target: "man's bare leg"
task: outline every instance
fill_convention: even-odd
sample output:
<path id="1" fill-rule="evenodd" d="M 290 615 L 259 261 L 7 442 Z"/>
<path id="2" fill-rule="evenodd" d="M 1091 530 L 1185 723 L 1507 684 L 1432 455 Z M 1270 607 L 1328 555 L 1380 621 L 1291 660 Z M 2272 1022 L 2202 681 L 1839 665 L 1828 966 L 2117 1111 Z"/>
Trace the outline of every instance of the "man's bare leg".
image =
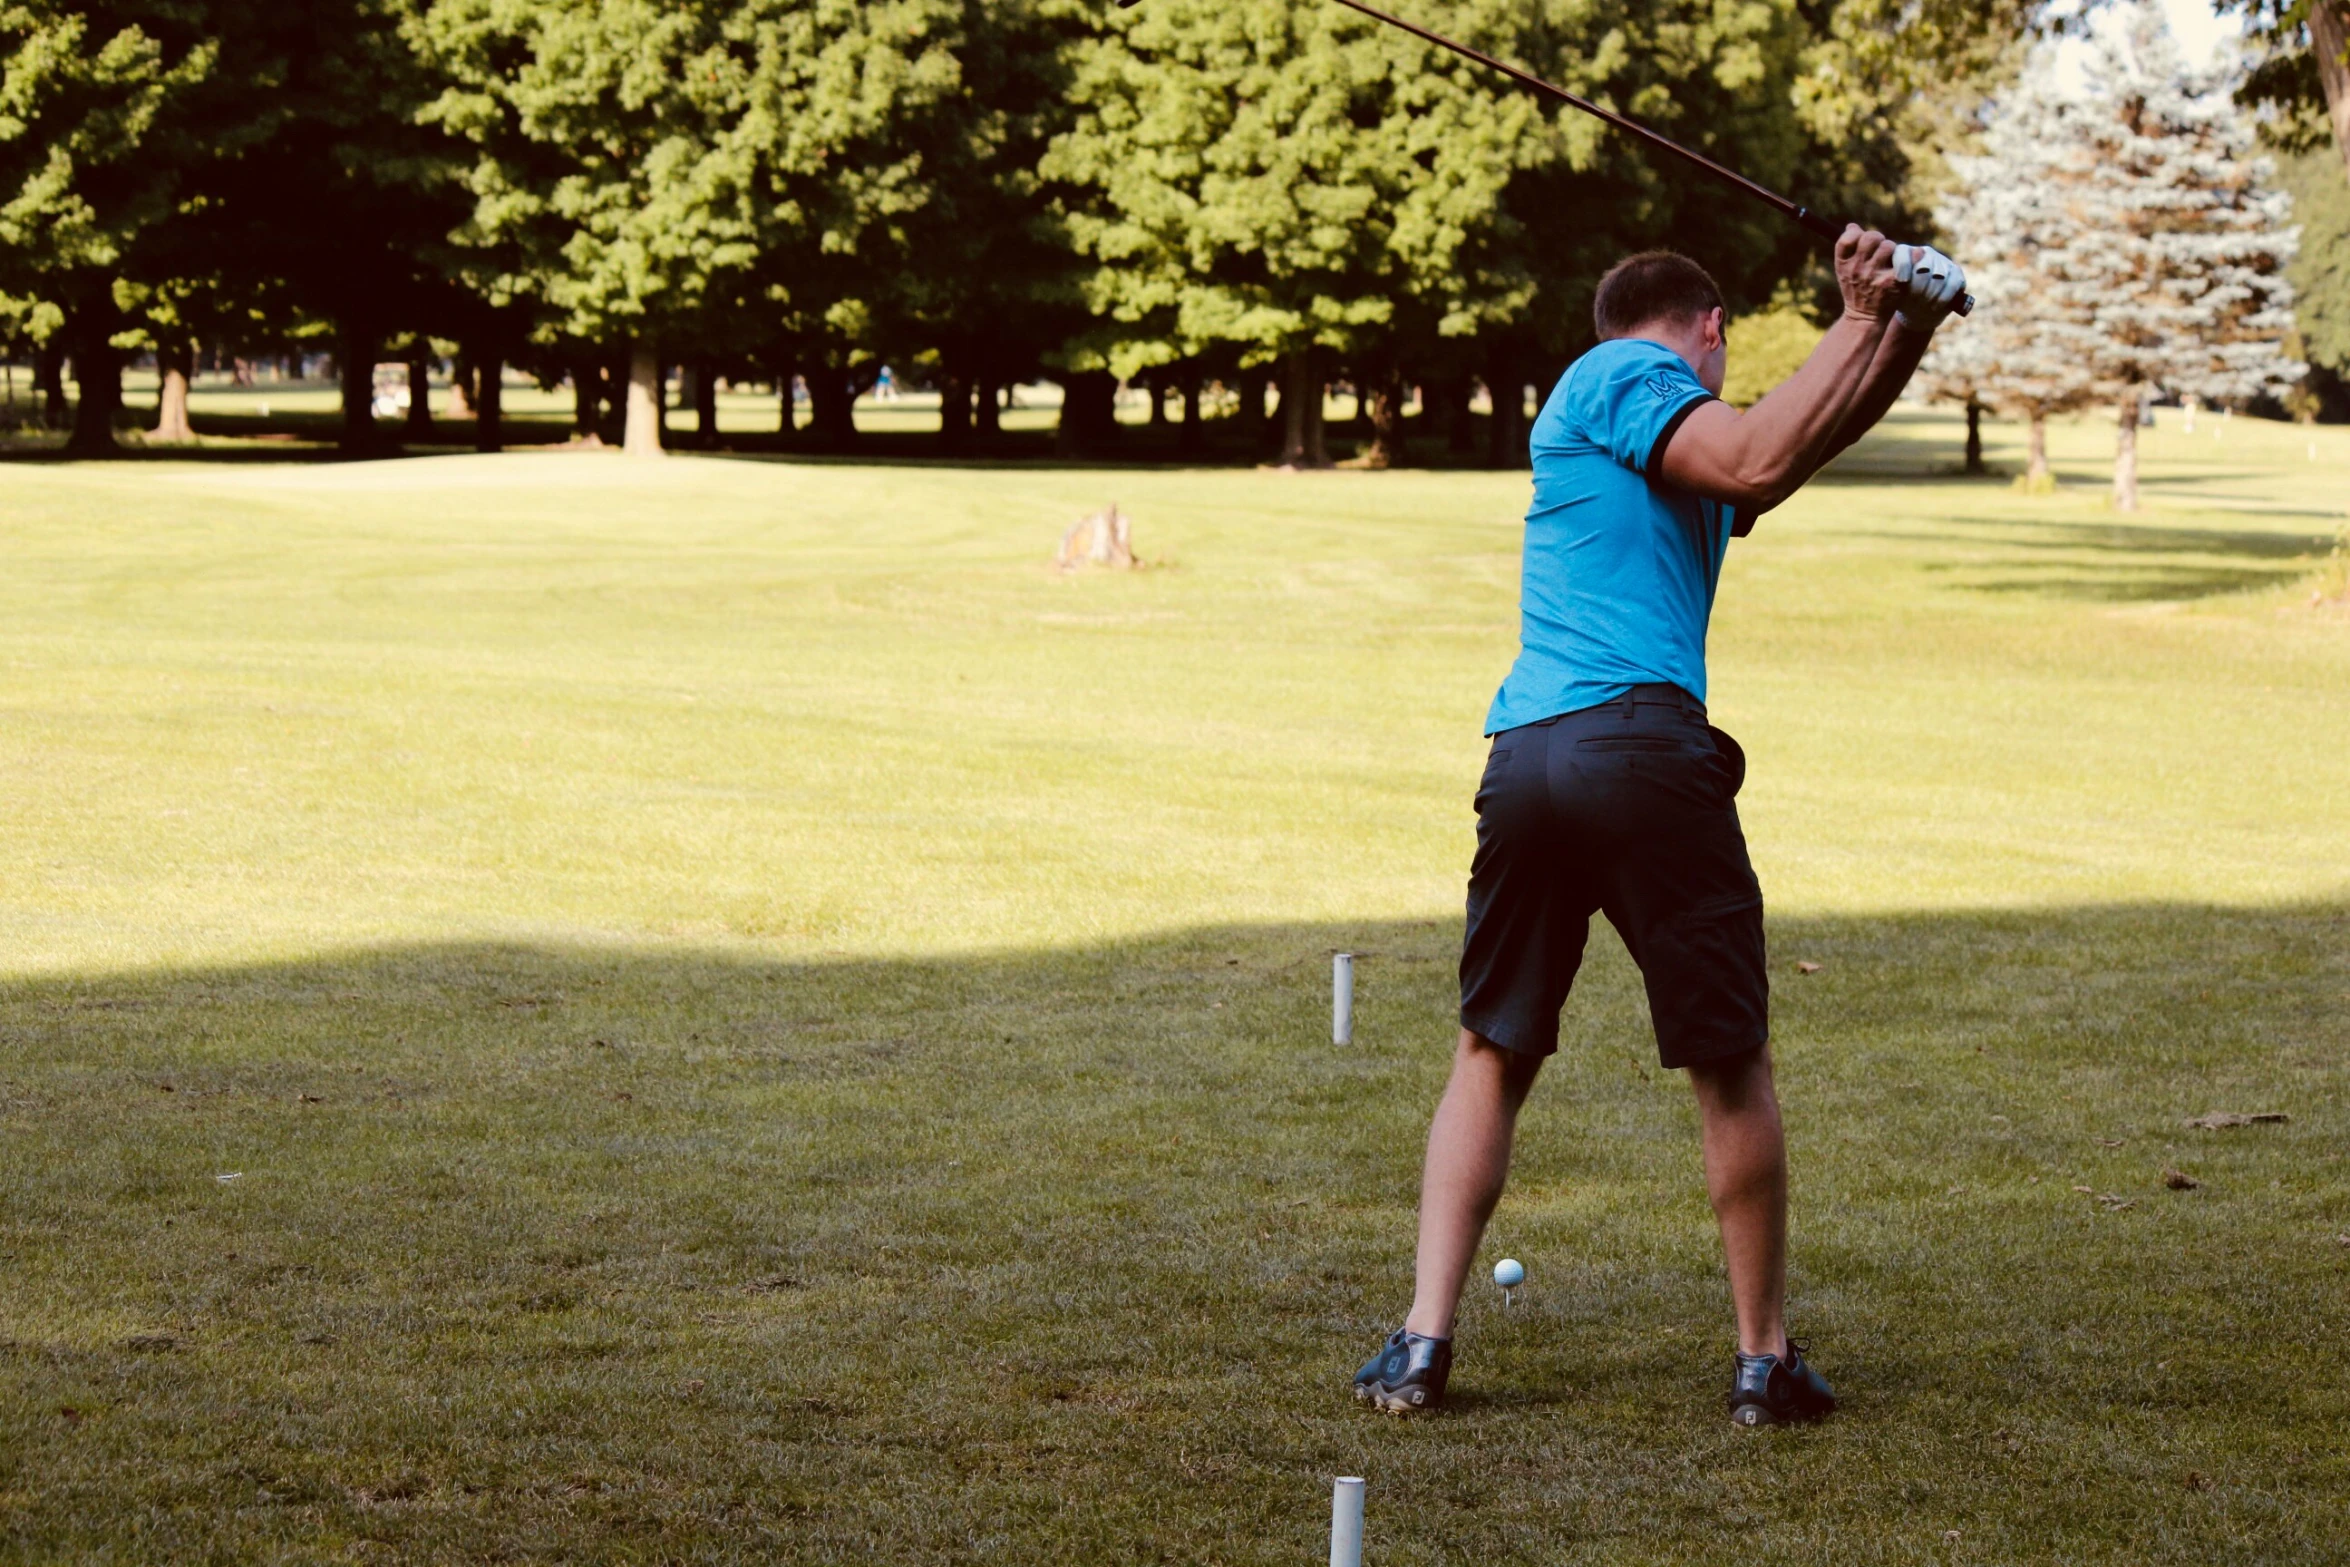
<path id="1" fill-rule="evenodd" d="M 1468 1268 L 1505 1184 L 1517 1116 L 1539 1070 L 1542 1060 L 1506 1050 L 1466 1029 L 1461 1030 L 1450 1079 L 1431 1124 L 1423 1176 L 1414 1303 L 1404 1326 L 1412 1334 L 1449 1339 Z"/>
<path id="2" fill-rule="evenodd" d="M 1691 1068 L 1689 1074 L 1700 1108 L 1707 1189 L 1719 1225 L 1736 1315 L 1741 1354 L 1786 1355 L 1784 1312 L 1787 1177 L 1784 1139 L 1767 1046 L 1738 1057 Z"/>

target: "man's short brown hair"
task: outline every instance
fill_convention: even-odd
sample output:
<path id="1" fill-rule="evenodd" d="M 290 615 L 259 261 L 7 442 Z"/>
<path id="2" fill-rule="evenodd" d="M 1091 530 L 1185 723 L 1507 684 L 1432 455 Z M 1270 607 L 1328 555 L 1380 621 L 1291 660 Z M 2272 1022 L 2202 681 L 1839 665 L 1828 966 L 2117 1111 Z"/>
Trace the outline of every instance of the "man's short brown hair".
<path id="1" fill-rule="evenodd" d="M 1696 261 L 1670 250 L 1653 250 L 1629 256 L 1607 271 L 1597 287 L 1593 308 L 1595 328 L 1601 341 L 1625 337 L 1643 325 L 1660 320 L 1685 321 L 1723 306 L 1720 291 L 1708 273 Z"/>

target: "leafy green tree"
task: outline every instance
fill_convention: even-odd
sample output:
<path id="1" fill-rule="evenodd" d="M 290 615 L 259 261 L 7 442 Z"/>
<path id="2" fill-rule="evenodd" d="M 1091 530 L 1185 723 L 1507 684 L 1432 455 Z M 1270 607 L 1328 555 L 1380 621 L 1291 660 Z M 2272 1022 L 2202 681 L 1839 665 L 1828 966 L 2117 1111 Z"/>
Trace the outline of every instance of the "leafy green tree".
<path id="1" fill-rule="evenodd" d="M 1345 361 L 1382 404 L 1413 374 L 1460 398 L 1472 368 L 1494 388 L 1496 452 L 1516 456 L 1518 386 L 1547 377 L 1589 343 L 1589 293 L 1606 266 L 1629 249 L 1671 244 L 1708 262 L 1738 306 L 1768 299 L 1779 282 L 1817 268 L 1812 240 L 1764 208 L 1724 197 L 1716 185 L 1570 109 L 1550 107 L 1482 68 L 1337 7 L 1258 0 L 1154 0 L 1077 49 L 1076 120 L 1046 167 L 1091 194 L 1071 218 L 1078 242 L 1096 262 L 1087 290 L 1102 324 L 1090 346 L 1102 367 L 1127 375 L 1218 348 L 1285 366 L 1286 460 L 1319 461 L 1315 389 L 1331 364 Z M 1910 189 L 1903 106 L 1932 70 L 1971 72 L 2001 56 L 2000 28 L 2024 26 L 2030 6 L 1941 3 L 1925 8 L 1914 48 L 1887 39 L 1888 4 L 1872 0 L 1798 8 L 1791 0 L 1451 0 L 1414 9 L 1430 25 L 1533 70 L 1815 204 L 1924 227 Z"/>
<path id="2" fill-rule="evenodd" d="M 250 144 L 211 175 L 203 205 L 180 220 L 195 233 L 178 248 L 197 257 L 235 257 L 244 286 L 275 288 L 279 314 L 331 328 L 342 380 L 345 448 L 363 450 L 379 442 L 372 413 L 374 364 L 389 344 L 425 330 L 456 331 L 467 314 L 464 296 L 450 286 L 448 233 L 464 216 L 448 138 L 418 121 L 435 85 L 407 34 L 412 9 L 402 0 L 276 0 L 272 3 L 212 2 L 225 25 L 221 74 L 242 88 Z"/>
<path id="3" fill-rule="evenodd" d="M 920 157 L 920 199 L 891 224 L 896 262 L 873 294 L 876 344 L 926 370 L 941 392 L 943 441 L 952 450 L 976 433 L 992 434 L 1000 388 L 1027 377 L 1088 324 L 1080 289 L 1081 263 L 1062 215 L 1074 194 L 1039 170 L 1046 151 L 1072 118 L 1068 70 L 1073 43 L 1091 32 L 1088 8 L 1061 0 L 973 0 L 937 42 L 951 53 L 960 87 L 893 119 L 892 137 Z M 801 257 L 790 270 L 807 276 L 809 258 Z"/>
<path id="4" fill-rule="evenodd" d="M 2330 135 L 2346 176 L 2350 178 L 2350 0 L 2222 0 L 2222 8 L 2244 16 L 2260 57 L 2238 93 L 2244 103 L 2282 111 L 2266 128 L 2290 152 L 2310 151 Z"/>
<path id="5" fill-rule="evenodd" d="M 2299 248 L 2287 272 L 2293 287 L 2297 333 L 2305 359 L 2328 372 L 2335 385 L 2350 380 L 2350 183 L 2336 177 L 2331 158 L 2323 153 L 2308 153 L 2284 159 L 2277 182 L 2293 197 L 2293 220 L 2301 230 Z"/>
<path id="6" fill-rule="evenodd" d="M 450 81 L 426 115 L 471 145 L 470 215 L 457 232 L 466 280 L 495 307 L 530 312 L 541 335 L 631 344 L 627 444 L 632 452 L 658 451 L 661 365 L 668 359 L 757 350 L 772 361 L 797 357 L 818 389 L 819 421 L 844 425 L 850 378 L 894 313 L 889 297 L 907 262 L 907 220 L 934 198 L 920 125 L 966 91 L 954 47 L 965 9 L 951 0 L 684 0 L 435 0 L 415 32 L 431 64 Z"/>
<path id="7" fill-rule="evenodd" d="M 0 7 L 0 293 L 27 306 L 72 355 L 81 394 L 69 451 L 90 456 L 114 449 L 113 421 L 119 406 L 123 304 L 118 291 L 137 265 L 139 248 L 192 193 L 194 168 L 224 150 L 203 124 L 203 94 L 220 52 L 199 8 L 166 0 L 75 6 L 31 0 Z"/>
<path id="8" fill-rule="evenodd" d="M 1335 358 L 1354 354 L 1406 318 L 1473 325 L 1494 304 L 1492 280 L 1457 267 L 1473 226 L 1489 222 L 1534 110 L 1523 98 L 1501 98 L 1437 60 L 1418 41 L 1333 6 L 1295 6 L 1275 0 L 1170 0 L 1113 20 L 1080 51 L 1072 93 L 1079 119 L 1054 147 L 1046 171 L 1093 195 L 1071 217 L 1078 244 L 1097 261 L 1087 292 L 1103 326 L 1071 366 L 1127 375 L 1229 346 L 1244 365 L 1278 361 L 1284 366 L 1285 462 L 1321 463 L 1320 388 Z"/>
<path id="9" fill-rule="evenodd" d="M 714 275 L 750 265 L 757 235 L 747 81 L 764 55 L 763 6 L 698 3 L 664 6 L 629 0 L 435 0 L 412 32 L 426 61 L 447 83 L 424 114 L 473 150 L 464 182 L 472 208 L 456 232 L 460 275 L 500 321 L 529 320 L 555 335 L 632 343 L 626 441 L 632 454 L 659 454 L 661 338 L 692 325 Z"/>

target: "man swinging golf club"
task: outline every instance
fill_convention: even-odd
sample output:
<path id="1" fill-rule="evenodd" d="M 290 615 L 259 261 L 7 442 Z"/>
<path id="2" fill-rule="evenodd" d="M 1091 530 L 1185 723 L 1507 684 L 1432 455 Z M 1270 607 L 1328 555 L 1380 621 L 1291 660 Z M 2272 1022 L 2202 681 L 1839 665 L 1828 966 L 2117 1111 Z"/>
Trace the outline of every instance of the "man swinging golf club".
<path id="1" fill-rule="evenodd" d="M 1594 909 L 1608 916 L 1642 971 L 1662 1065 L 1688 1071 L 1700 1110 L 1706 1182 L 1723 1244 L 1739 1336 L 1729 1413 L 1749 1427 L 1816 1418 L 1834 1409 L 1834 1393 L 1784 1328 L 1786 1159 L 1769 1053 L 1762 899 L 1733 802 L 1746 766 L 1736 742 L 1706 721 L 1705 633 L 1726 547 L 1880 419 L 1914 371 L 1936 327 L 1965 297 L 1962 271 L 1939 252 L 1847 226 L 1834 249 L 1844 311 L 1795 375 L 1743 415 L 1719 400 L 1726 370 L 1725 314 L 1717 286 L 1696 262 L 1666 251 L 1631 256 L 1605 274 L 1593 304 L 1599 343 L 1560 379 L 1531 433 L 1535 490 L 1524 541 L 1521 650 L 1486 719 L 1492 747 L 1476 798 L 1478 841 L 1468 889 L 1459 1043 L 1425 1151 L 1414 1302 L 1404 1323 L 1354 1379 L 1357 1396 L 1390 1413 L 1431 1410 L 1442 1402 L 1452 1361 L 1454 1316 L 1467 1271 L 1504 1185 L 1516 1117 L 1557 1035 Z"/>

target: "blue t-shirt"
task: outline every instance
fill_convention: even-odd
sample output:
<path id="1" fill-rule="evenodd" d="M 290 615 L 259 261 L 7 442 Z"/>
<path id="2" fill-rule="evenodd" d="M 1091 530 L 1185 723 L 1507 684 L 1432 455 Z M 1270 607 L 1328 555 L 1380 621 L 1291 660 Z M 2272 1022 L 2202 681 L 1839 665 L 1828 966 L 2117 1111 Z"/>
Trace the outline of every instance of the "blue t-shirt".
<path id="1" fill-rule="evenodd" d="M 1727 539 L 1746 530 L 1731 507 L 1667 485 L 1652 471 L 1673 431 L 1710 396 L 1682 357 L 1653 341 L 1620 339 L 1602 343 L 1580 358 L 1554 388 L 1531 433 L 1534 497 L 1527 517 L 1523 560 L 1521 651 L 1490 708 L 1484 731 L 1491 734 L 1611 700 L 1638 683 L 1673 683 L 1703 702 L 1706 695 L 1705 638 Z"/>

